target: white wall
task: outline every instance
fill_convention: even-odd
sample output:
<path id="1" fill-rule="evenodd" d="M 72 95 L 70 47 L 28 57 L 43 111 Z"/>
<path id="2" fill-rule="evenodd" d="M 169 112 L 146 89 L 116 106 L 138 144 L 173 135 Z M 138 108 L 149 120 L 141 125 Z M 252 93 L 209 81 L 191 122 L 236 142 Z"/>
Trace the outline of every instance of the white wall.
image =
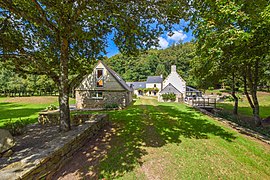
<path id="1" fill-rule="evenodd" d="M 171 74 L 169 74 L 169 75 L 163 82 L 163 86 L 164 88 L 170 83 L 182 93 L 185 99 L 186 89 L 186 83 L 180 76 L 177 72 L 171 72 Z"/>
<path id="2" fill-rule="evenodd" d="M 146 83 L 146 88 L 154 88 L 154 84 L 156 84 L 156 88 L 160 89 L 159 90 L 159 92 L 162 88 L 162 83 Z"/>

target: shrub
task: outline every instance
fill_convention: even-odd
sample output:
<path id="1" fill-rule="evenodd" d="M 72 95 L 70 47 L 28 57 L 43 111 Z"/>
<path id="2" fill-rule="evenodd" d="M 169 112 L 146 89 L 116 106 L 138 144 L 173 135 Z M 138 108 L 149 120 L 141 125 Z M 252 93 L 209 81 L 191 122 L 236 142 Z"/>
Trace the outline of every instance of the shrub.
<path id="1" fill-rule="evenodd" d="M 50 104 L 52 105 L 50 105 L 46 108 L 46 112 L 47 111 L 57 110 L 58 109 L 56 105 Z"/>
<path id="2" fill-rule="evenodd" d="M 23 134 L 25 130 L 25 128 L 28 123 L 29 119 L 25 120 L 22 120 L 20 117 L 19 120 L 13 121 L 11 120 L 13 119 L 11 119 L 4 124 L 5 129 L 9 130 L 10 133 L 14 136 Z"/>
<path id="3" fill-rule="evenodd" d="M 107 109 L 119 108 L 119 105 L 116 103 L 110 103 L 112 104 L 107 104 L 104 106 L 106 110 Z"/>
<path id="4" fill-rule="evenodd" d="M 168 94 L 163 94 L 161 95 L 164 101 L 169 101 L 167 100 L 174 101 L 176 100 L 176 95 L 173 93 L 166 93 Z"/>
<path id="5" fill-rule="evenodd" d="M 208 87 L 208 90 L 214 90 L 214 87 Z"/>
<path id="6" fill-rule="evenodd" d="M 226 91 L 227 90 L 231 90 L 231 87 L 229 86 L 225 86 Z"/>
<path id="7" fill-rule="evenodd" d="M 220 92 L 215 93 L 219 96 L 222 96 L 222 93 Z"/>

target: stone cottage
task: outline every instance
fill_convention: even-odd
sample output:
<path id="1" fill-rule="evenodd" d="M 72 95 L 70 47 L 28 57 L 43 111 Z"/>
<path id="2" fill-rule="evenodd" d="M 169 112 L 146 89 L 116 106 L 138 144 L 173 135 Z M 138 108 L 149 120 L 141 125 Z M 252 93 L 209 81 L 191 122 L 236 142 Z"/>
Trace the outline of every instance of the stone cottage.
<path id="1" fill-rule="evenodd" d="M 77 88 L 75 88 L 76 104 L 76 109 L 80 109 L 101 108 L 115 106 L 124 107 L 128 105 L 132 102 L 132 94 L 133 90 L 126 83 L 118 74 L 101 61 L 98 62 L 94 69 L 92 73 L 86 76 Z"/>

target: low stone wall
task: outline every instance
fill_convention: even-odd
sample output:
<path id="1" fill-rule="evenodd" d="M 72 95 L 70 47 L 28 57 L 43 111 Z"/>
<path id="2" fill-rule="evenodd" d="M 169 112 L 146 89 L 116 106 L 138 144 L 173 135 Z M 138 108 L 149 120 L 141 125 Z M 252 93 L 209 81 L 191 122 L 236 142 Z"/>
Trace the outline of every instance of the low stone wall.
<path id="1" fill-rule="evenodd" d="M 104 114 L 105 115 L 96 115 L 95 120 L 90 122 L 86 122 L 80 126 L 79 132 L 77 131 L 69 133 L 64 134 L 60 137 L 50 142 L 50 149 L 40 149 L 40 152 L 37 153 L 18 162 L 16 162 L 0 170 L 1 177 L 0 179 L 28 179 L 38 179 L 45 178 L 51 179 L 50 177 L 65 163 L 72 157 L 74 153 L 84 145 L 86 141 L 95 135 L 101 129 L 108 123 L 108 115 Z"/>
<path id="2" fill-rule="evenodd" d="M 59 125 L 60 121 L 60 114 L 58 110 L 54 111 L 42 112 L 40 112 L 38 118 L 38 120 L 39 124 L 44 125 Z M 95 118 L 95 115 L 93 114 L 73 114 L 75 115 L 71 115 L 71 124 L 74 125 L 78 125 L 84 123 L 86 121 L 87 121 L 91 120 Z"/>

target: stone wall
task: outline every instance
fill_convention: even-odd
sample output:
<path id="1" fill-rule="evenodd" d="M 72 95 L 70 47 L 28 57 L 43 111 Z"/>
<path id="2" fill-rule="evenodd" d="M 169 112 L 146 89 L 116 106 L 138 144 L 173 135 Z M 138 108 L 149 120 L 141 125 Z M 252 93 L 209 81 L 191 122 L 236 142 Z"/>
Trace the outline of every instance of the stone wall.
<path id="1" fill-rule="evenodd" d="M 51 179 L 51 177 L 57 170 L 61 168 L 63 164 L 68 162 L 68 161 L 73 155 L 73 154 L 83 146 L 87 140 L 94 136 L 101 129 L 108 123 L 108 115 L 104 114 L 105 115 L 96 115 L 95 120 L 81 125 L 79 132 L 72 132 L 63 135 L 63 137 L 59 137 L 50 143 L 50 149 L 42 149 L 41 152 L 34 154 L 30 157 L 24 159 L 18 162 L 16 162 L 0 170 L 1 177 L 0 179 L 6 180 L 20 179 Z"/>
<path id="2" fill-rule="evenodd" d="M 102 91 L 103 93 L 103 98 L 101 99 L 93 99 L 91 96 L 91 92 L 93 91 L 87 91 L 77 90 L 76 93 L 76 108 L 79 109 L 84 109 L 99 108 L 103 108 L 107 105 L 114 104 L 118 104 L 121 108 L 125 107 L 130 104 L 131 100 L 132 102 L 132 97 L 131 92 L 125 91 Z"/>
<path id="3" fill-rule="evenodd" d="M 59 125 L 60 123 L 60 113 L 57 109 L 56 111 L 40 112 L 38 118 L 38 120 L 39 124 L 44 125 Z M 74 125 L 78 125 L 84 123 L 86 121 L 92 120 L 96 118 L 96 115 L 92 114 L 73 114 L 75 115 L 71 115 L 71 124 Z"/>

